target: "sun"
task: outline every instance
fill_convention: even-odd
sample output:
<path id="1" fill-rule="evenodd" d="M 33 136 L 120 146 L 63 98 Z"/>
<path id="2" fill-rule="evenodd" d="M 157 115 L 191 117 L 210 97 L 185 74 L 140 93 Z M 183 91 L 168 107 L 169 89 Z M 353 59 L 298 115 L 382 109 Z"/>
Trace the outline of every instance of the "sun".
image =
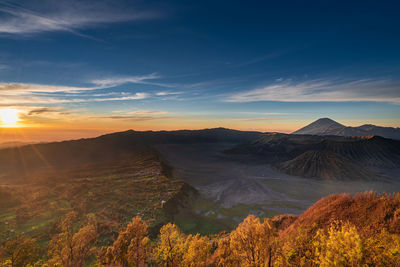
<path id="1" fill-rule="evenodd" d="M 0 126 L 7 127 L 16 127 L 19 120 L 19 111 L 15 109 L 11 109 L 7 108 L 8 109 L 0 109 L 0 119 L 2 123 L 2 125 Z"/>

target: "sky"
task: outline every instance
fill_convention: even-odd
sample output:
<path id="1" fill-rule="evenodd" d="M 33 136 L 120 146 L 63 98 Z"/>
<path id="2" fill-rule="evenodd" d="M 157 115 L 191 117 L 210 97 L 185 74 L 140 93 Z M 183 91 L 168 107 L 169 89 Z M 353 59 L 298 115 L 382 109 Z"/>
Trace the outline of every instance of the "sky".
<path id="1" fill-rule="evenodd" d="M 139 130 L 165 130 L 222 127 L 245 130 L 291 132 L 321 117 L 329 117 L 345 125 L 356 126 L 368 123 L 385 126 L 400 127 L 400 25 L 398 1 L 250 1 L 184 1 L 56 0 L 0 1 L 0 114 L 17 112 L 18 120 L 10 124 L 4 119 L 0 121 L 0 142 L 11 140 L 43 141 L 71 139 L 130 129 Z"/>

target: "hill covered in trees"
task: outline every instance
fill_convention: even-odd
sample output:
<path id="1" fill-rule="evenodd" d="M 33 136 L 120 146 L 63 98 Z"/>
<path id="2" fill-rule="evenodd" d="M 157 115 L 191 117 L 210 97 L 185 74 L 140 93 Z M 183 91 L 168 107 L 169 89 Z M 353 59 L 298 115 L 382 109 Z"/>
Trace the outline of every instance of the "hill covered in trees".
<path id="1" fill-rule="evenodd" d="M 74 215 L 68 220 L 73 220 L 73 227 L 89 222 L 96 224 L 95 235 L 96 246 L 103 244 L 109 244 L 119 232 L 121 225 L 125 225 L 135 216 L 140 216 L 149 224 L 149 233 L 155 236 L 162 225 L 172 220 L 174 216 L 191 198 L 196 196 L 197 191 L 183 181 L 171 178 L 168 173 L 168 166 L 161 162 L 157 154 L 149 153 L 138 157 L 127 157 L 123 161 L 99 164 L 89 164 L 68 171 L 58 172 L 56 176 L 51 172 L 44 172 L 37 175 L 28 183 L 22 184 L 10 184 L 0 186 L 0 242 L 3 246 L 7 241 L 14 242 L 14 246 L 24 242 L 19 239 L 28 236 L 36 240 L 43 250 L 39 253 L 42 255 L 53 238 L 58 234 L 60 229 L 67 229 L 62 221 L 73 211 Z M 81 237 L 89 240 L 93 237 Z M 18 264 L 12 266 L 26 266 Z"/>
<path id="2" fill-rule="evenodd" d="M 150 235 L 149 222 L 143 217 L 135 216 L 125 226 L 120 225 L 119 233 L 107 245 L 99 239 L 103 226 L 95 216 L 78 221 L 79 211 L 71 211 L 60 220 L 48 244 L 41 244 L 28 233 L 21 233 L 1 243 L 1 262 L 3 266 L 122 266 L 147 266 L 151 265 L 162 266 L 397 266 L 400 261 L 400 194 L 380 195 L 374 192 L 353 195 L 343 194 L 329 196 L 320 200 L 300 216 L 285 215 L 269 219 L 263 219 L 250 215 L 231 232 L 207 236 L 184 234 L 176 225 L 169 223 L 162 226 L 157 237 Z"/>

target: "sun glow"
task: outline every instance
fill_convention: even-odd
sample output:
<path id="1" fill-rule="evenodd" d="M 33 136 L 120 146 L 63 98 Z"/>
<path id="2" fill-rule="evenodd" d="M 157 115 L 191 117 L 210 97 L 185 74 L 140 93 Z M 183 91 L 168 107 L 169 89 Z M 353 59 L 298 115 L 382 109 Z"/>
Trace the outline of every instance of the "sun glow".
<path id="1" fill-rule="evenodd" d="M 19 111 L 15 109 L 0 109 L 0 121 L 2 122 L 1 126 L 4 127 L 17 127 L 18 125 L 18 121 L 20 120 L 19 115 Z"/>

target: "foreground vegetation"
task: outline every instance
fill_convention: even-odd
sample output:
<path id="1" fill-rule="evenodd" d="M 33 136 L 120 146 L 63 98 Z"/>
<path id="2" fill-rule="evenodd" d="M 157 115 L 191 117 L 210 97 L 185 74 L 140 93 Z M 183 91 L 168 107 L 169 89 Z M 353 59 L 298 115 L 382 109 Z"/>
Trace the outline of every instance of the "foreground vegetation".
<path id="1" fill-rule="evenodd" d="M 153 154 L 145 157 L 129 158 L 122 162 L 105 164 L 98 166 L 89 165 L 65 172 L 42 174 L 32 177 L 32 182 L 24 184 L 11 184 L 0 186 L 0 242 L 9 239 L 13 239 L 21 235 L 25 235 L 35 238 L 42 248 L 48 246 L 54 235 L 58 233 L 62 218 L 72 211 L 76 212 L 73 224 L 80 224 L 95 220 L 98 225 L 96 229 L 98 237 L 96 242 L 101 245 L 110 244 L 121 229 L 121 225 L 125 225 L 135 216 L 139 215 L 153 227 L 149 230 L 156 236 L 160 227 L 170 220 L 171 214 L 168 210 L 170 203 L 179 193 L 184 185 L 182 181 L 166 177 L 160 162 Z"/>
<path id="2" fill-rule="evenodd" d="M 153 239 L 149 232 L 149 223 L 137 215 L 120 232 L 111 245 L 101 245 L 98 239 L 102 225 L 94 216 L 83 222 L 78 220 L 79 214 L 73 210 L 61 219 L 57 232 L 46 247 L 40 247 L 36 239 L 24 234 L 20 234 L 2 244 L 1 253 L 1 266 L 63 266 L 67 267 L 84 266 L 227 266 L 397 266 L 400 261 L 400 194 L 386 195 L 379 195 L 373 192 L 355 195 L 333 195 L 322 199 L 301 216 L 282 216 L 262 219 L 250 215 L 231 232 L 214 235 L 185 235 L 175 224 L 167 223 L 161 228 L 157 237 Z M 341 206 L 341 211 L 331 208 Z"/>

